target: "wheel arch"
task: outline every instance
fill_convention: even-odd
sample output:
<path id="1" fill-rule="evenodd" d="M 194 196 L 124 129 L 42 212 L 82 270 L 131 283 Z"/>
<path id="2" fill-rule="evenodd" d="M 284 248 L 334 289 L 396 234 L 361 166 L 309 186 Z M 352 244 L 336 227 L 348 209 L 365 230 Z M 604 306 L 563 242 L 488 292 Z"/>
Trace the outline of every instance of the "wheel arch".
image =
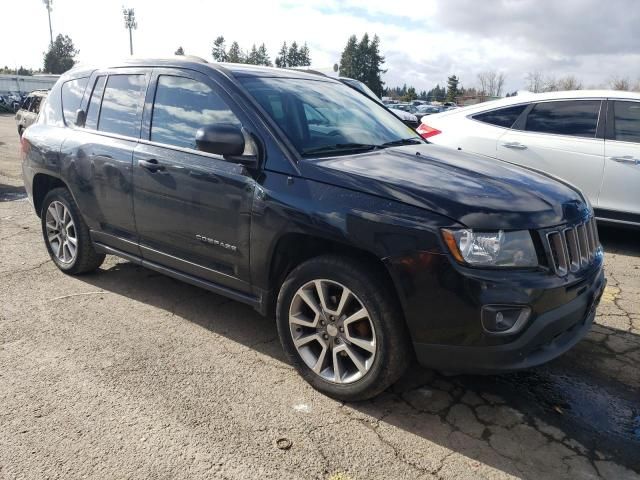
<path id="1" fill-rule="evenodd" d="M 42 204 L 47 194 L 52 190 L 56 188 L 64 188 L 71 192 L 66 183 L 59 178 L 49 174 L 43 173 L 38 173 L 33 177 L 32 186 L 33 205 L 39 218 L 41 214 Z"/>
<path id="2" fill-rule="evenodd" d="M 370 251 L 344 243 L 303 233 L 290 232 L 284 234 L 278 239 L 271 256 L 268 275 L 269 293 L 267 312 L 273 314 L 278 293 L 288 274 L 296 267 L 305 261 L 318 256 L 329 254 L 344 256 L 361 261 L 378 272 L 380 277 L 391 290 L 404 315 L 403 302 L 399 293 L 398 286 L 387 266 L 381 258 Z"/>

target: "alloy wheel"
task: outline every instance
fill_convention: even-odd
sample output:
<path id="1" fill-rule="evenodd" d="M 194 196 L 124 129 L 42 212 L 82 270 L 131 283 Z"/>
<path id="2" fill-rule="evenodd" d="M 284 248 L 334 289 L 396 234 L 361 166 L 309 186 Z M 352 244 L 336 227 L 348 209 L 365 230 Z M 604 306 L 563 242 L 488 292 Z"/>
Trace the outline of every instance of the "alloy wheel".
<path id="1" fill-rule="evenodd" d="M 312 371 L 327 381 L 339 384 L 348 384 L 361 379 L 370 369 L 373 364 L 377 349 L 375 329 L 369 313 L 360 299 L 350 290 L 340 283 L 325 279 L 315 279 L 299 288 L 293 297 L 289 310 L 289 326 L 294 345 L 301 358 Z"/>
<path id="2" fill-rule="evenodd" d="M 75 259 L 77 254 L 78 242 L 76 228 L 69 209 L 60 201 L 53 201 L 47 209 L 45 221 L 46 225 L 46 232 L 47 240 L 56 259 L 65 264 L 71 264 Z"/>

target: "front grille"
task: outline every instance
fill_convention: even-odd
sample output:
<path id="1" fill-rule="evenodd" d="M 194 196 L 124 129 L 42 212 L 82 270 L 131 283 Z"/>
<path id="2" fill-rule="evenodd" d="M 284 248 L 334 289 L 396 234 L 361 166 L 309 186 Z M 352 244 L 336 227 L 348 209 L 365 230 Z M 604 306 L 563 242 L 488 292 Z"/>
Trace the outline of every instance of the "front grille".
<path id="1" fill-rule="evenodd" d="M 585 221 L 573 226 L 556 229 L 547 233 L 546 236 L 547 245 L 551 255 L 551 266 L 557 275 L 564 276 L 570 272 L 574 273 L 588 266 L 594 259 L 600 247 L 595 217 L 590 217 Z"/>

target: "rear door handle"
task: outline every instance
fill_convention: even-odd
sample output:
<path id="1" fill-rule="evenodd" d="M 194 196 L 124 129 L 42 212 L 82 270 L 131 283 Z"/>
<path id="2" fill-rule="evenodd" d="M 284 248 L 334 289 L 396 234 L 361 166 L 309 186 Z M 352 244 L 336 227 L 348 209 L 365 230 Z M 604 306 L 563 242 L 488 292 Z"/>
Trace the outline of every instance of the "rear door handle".
<path id="1" fill-rule="evenodd" d="M 628 163 L 637 165 L 640 164 L 640 160 L 637 159 L 630 155 L 626 155 L 628 156 L 616 156 L 610 157 L 610 159 L 619 163 Z"/>
<path id="2" fill-rule="evenodd" d="M 159 162 L 155 159 L 150 159 L 148 160 L 138 160 L 138 165 L 141 167 L 146 169 L 150 171 L 150 172 L 163 171 L 165 170 L 165 167 L 159 164 Z"/>
<path id="3" fill-rule="evenodd" d="M 518 142 L 507 142 L 502 144 L 503 147 L 520 150 L 524 150 L 528 147 Z"/>

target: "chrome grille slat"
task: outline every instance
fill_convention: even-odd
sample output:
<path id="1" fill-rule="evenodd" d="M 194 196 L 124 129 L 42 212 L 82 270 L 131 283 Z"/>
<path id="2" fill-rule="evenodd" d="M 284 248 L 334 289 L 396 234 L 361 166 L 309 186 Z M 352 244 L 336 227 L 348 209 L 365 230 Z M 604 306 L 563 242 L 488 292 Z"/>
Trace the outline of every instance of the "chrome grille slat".
<path id="1" fill-rule="evenodd" d="M 594 259 L 600 247 L 595 218 L 591 217 L 578 224 L 553 230 L 546 233 L 546 239 L 548 248 L 551 254 L 551 259 L 550 264 L 555 273 L 560 276 L 564 276 L 570 272 L 574 273 L 588 266 Z"/>
<path id="2" fill-rule="evenodd" d="M 569 254 L 569 269 L 571 272 L 575 272 L 579 270 L 580 266 L 580 255 L 579 244 L 576 235 L 576 229 L 568 228 L 563 231 L 565 236 L 567 247 Z"/>
<path id="3" fill-rule="evenodd" d="M 580 249 L 580 262 L 582 267 L 586 266 L 589 262 L 588 246 L 587 242 L 586 233 L 586 228 L 584 223 L 576 227 L 577 236 Z"/>

